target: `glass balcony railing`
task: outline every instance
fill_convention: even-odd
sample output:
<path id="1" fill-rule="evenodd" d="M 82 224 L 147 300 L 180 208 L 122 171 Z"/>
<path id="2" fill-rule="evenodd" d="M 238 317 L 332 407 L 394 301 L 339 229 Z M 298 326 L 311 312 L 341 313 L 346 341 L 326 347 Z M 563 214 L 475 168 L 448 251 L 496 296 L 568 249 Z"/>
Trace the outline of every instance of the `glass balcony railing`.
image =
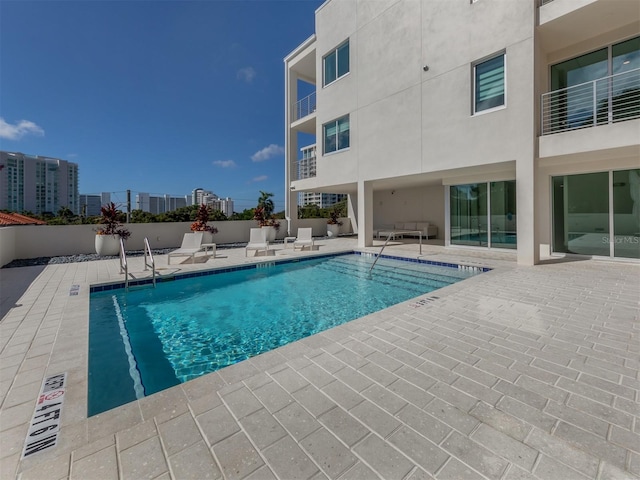
<path id="1" fill-rule="evenodd" d="M 316 93 L 314 92 L 307 96 L 296 102 L 293 106 L 292 121 L 296 121 L 309 115 L 316 111 Z"/>
<path id="2" fill-rule="evenodd" d="M 575 129 L 584 128 L 640 118 L 640 68 L 606 77 L 593 81 L 543 94 L 541 111 L 542 135 L 557 133 Z"/>

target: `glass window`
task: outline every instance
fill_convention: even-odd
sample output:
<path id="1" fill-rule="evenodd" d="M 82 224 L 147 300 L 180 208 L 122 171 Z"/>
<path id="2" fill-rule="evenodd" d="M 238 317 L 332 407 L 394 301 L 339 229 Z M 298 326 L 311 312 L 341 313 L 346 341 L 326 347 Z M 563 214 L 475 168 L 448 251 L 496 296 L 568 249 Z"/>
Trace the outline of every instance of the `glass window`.
<path id="1" fill-rule="evenodd" d="M 450 197 L 450 244 L 459 245 L 517 249 L 516 182 L 513 180 L 453 186 L 449 187 Z"/>
<path id="2" fill-rule="evenodd" d="M 614 256 L 619 257 L 640 259 L 640 169 L 613 172 L 613 192 Z"/>
<path id="3" fill-rule="evenodd" d="M 551 99 L 552 115 L 550 123 L 552 130 L 561 130 L 577 128 L 633 118 L 640 116 L 640 99 L 637 86 L 637 77 L 633 73 L 623 74 L 640 68 L 640 36 L 631 39 L 573 58 L 552 66 L 550 70 L 551 78 L 551 90 L 558 93 Z M 597 81 L 613 75 L 610 81 Z"/>
<path id="4" fill-rule="evenodd" d="M 474 68 L 474 113 L 483 111 L 505 105 L 505 54 L 500 55 L 475 65 Z"/>
<path id="5" fill-rule="evenodd" d="M 450 218 L 451 244 L 457 245 L 488 246 L 487 231 L 487 183 L 481 183 L 479 184 L 459 185 L 450 187 Z"/>
<path id="6" fill-rule="evenodd" d="M 348 148 L 350 145 L 350 133 L 349 114 L 336 120 L 323 125 L 324 149 L 325 154 Z"/>
<path id="7" fill-rule="evenodd" d="M 516 181 L 511 181 L 491 182 L 490 186 L 491 234 L 491 246 L 498 248 L 506 248 L 513 249 L 517 248 L 516 207 Z"/>
<path id="8" fill-rule="evenodd" d="M 609 172 L 604 172 L 595 173 L 553 177 L 553 250 L 557 252 L 604 256 L 610 256 L 609 237 Z"/>
<path id="9" fill-rule="evenodd" d="M 323 60 L 324 80 L 323 85 L 327 85 L 332 82 L 345 75 L 349 72 L 349 40 L 339 46 L 324 57 Z"/>

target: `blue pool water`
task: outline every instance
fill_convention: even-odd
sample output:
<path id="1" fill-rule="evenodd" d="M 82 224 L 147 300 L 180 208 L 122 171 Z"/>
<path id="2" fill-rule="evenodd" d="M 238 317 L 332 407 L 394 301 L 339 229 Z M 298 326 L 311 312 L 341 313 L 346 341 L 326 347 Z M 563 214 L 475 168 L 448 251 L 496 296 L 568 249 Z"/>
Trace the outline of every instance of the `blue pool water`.
<path id="1" fill-rule="evenodd" d="M 349 254 L 266 266 L 161 283 L 155 288 L 105 291 L 91 294 L 90 304 L 88 412 L 90 416 L 214 371 L 267 351 L 464 279 L 480 272 L 429 264 L 380 258 L 370 276 L 369 270 L 374 258 Z"/>

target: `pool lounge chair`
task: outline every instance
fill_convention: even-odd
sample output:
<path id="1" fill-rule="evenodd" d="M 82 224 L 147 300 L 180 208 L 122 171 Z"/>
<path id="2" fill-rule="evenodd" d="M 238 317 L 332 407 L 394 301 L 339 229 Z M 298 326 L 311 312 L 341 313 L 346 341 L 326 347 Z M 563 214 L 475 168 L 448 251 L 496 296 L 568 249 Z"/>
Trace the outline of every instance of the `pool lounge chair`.
<path id="1" fill-rule="evenodd" d="M 181 246 L 179 249 L 173 251 L 168 254 L 168 264 L 170 264 L 172 256 L 191 256 L 191 263 L 195 263 L 195 254 L 203 249 L 201 245 L 203 237 L 203 232 L 193 232 L 184 234 Z"/>
<path id="2" fill-rule="evenodd" d="M 260 228 L 250 228 L 250 238 L 248 243 L 245 249 L 245 256 L 247 256 L 249 250 L 259 251 L 263 250 L 268 253 L 269 249 L 269 244 L 266 238 L 266 233 L 264 229 Z"/>
<path id="3" fill-rule="evenodd" d="M 297 237 L 293 243 L 294 252 L 298 246 L 302 252 L 308 245 L 309 250 L 313 250 L 314 245 L 314 241 L 312 237 L 312 228 L 308 227 L 303 228 L 298 228 L 298 232 Z"/>

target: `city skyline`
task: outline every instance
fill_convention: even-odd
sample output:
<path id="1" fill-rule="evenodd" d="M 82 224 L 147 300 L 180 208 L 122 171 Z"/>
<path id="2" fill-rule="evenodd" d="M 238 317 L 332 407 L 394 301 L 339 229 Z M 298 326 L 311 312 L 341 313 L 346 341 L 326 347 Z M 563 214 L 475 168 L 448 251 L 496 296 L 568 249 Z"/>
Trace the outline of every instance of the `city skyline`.
<path id="1" fill-rule="evenodd" d="M 273 192 L 277 210 L 284 210 L 284 94 L 283 59 L 293 46 L 314 33 L 313 13 L 323 2 L 319 0 L 275 1 L 210 1 L 196 2 L 1 2 L 0 7 L 0 78 L 3 94 L 0 116 L 0 142 L 2 150 L 65 160 L 79 164 L 79 193 L 88 194 L 107 192 L 126 198 L 126 191 L 185 196 L 199 186 L 236 200 L 236 212 L 256 205 L 260 190 Z"/>

